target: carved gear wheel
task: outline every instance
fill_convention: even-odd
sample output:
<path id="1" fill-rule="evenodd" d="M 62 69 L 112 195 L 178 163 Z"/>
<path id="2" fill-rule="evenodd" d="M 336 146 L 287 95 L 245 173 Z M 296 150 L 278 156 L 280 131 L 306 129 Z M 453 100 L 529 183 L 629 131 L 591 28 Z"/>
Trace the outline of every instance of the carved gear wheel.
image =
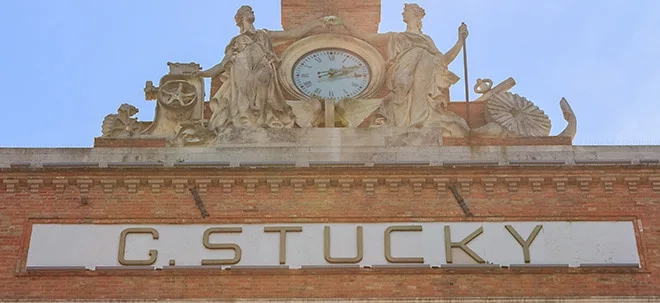
<path id="1" fill-rule="evenodd" d="M 519 95 L 508 92 L 504 92 L 493 95 L 489 100 L 486 106 L 486 110 L 487 120 L 497 123 L 506 130 L 511 133 L 522 137 L 537 136 L 547 136 L 550 134 L 551 122 L 548 116 L 541 109 L 525 98 Z"/>
<path id="2" fill-rule="evenodd" d="M 197 96 L 196 87 L 187 81 L 183 80 L 173 80 L 167 82 L 160 87 L 158 94 L 158 101 L 163 107 L 174 110 L 187 108 L 194 105 Z"/>

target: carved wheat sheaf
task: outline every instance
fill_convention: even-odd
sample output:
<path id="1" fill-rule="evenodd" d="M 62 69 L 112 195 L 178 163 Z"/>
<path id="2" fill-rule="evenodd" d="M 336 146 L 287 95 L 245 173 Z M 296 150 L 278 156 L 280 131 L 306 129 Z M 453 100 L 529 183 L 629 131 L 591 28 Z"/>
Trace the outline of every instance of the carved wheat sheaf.
<path id="1" fill-rule="evenodd" d="M 488 102 L 486 110 L 490 120 L 498 124 L 511 133 L 521 136 L 547 136 L 550 134 L 551 122 L 548 116 L 541 109 L 525 98 L 519 95 L 508 92 L 504 92 L 493 95 Z"/>
<path id="2" fill-rule="evenodd" d="M 122 104 L 118 109 L 118 114 L 110 114 L 105 117 L 102 124 L 102 136 L 114 138 L 123 137 L 129 137 L 138 132 L 139 131 L 139 127 L 137 123 L 137 118 L 130 118 L 140 111 L 135 106 L 128 104 Z"/>

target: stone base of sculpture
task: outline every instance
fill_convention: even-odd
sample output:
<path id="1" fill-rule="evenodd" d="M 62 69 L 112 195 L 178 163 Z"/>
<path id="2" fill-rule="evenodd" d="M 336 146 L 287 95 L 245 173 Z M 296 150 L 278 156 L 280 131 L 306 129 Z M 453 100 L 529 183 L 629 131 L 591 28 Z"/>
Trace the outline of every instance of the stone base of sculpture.
<path id="1" fill-rule="evenodd" d="M 308 128 L 272 129 L 264 128 L 248 129 L 237 129 L 227 129 L 218 135 L 217 140 L 214 145 L 218 147 L 238 146 L 253 147 L 298 147 L 303 148 L 326 147 L 401 147 L 406 146 L 423 147 L 442 146 L 442 136 L 439 129 L 431 128 L 370 128 L 366 129 L 354 128 Z"/>
<path id="2" fill-rule="evenodd" d="M 440 146 L 490 146 L 509 145 L 514 146 L 537 145 L 571 145 L 572 138 L 560 135 L 556 136 L 520 137 L 510 136 L 472 136 L 459 138 L 443 136 L 441 129 L 432 127 L 418 128 L 392 128 L 388 127 L 374 128 L 299 128 L 280 129 L 260 128 L 229 128 L 216 135 L 199 126 L 191 125 L 183 129 L 180 135 L 174 138 L 168 137 L 138 136 L 119 138 L 100 137 L 95 139 L 94 147 L 203 147 L 232 148 L 239 147 L 263 149 L 284 147 L 308 149 L 319 148 L 356 148 L 361 150 L 373 148 L 436 148 Z"/>

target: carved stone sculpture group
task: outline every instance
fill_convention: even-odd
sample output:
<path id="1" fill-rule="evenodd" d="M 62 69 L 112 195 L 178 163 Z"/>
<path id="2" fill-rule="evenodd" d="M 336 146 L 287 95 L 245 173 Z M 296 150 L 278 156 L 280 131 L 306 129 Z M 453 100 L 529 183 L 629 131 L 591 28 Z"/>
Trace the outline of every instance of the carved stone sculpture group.
<path id="1" fill-rule="evenodd" d="M 471 129 L 465 119 L 449 109 L 449 88 L 460 79 L 447 68 L 460 52 L 468 35 L 467 26 L 461 25 L 458 30 L 458 39 L 454 46 L 445 53 L 438 50 L 430 36 L 422 34 L 422 19 L 425 15 L 425 10 L 415 4 L 406 4 L 402 15 L 407 29 L 403 32 L 375 33 L 363 31 L 337 17 L 327 16 L 294 29 L 282 31 L 260 30 L 254 28 L 255 15 L 249 5 L 239 8 L 234 18 L 240 32 L 228 44 L 221 62 L 205 71 L 197 64 L 168 63 L 171 71 L 161 79 L 158 88 L 149 81 L 145 90 L 146 100 L 156 100 L 156 114 L 151 124 L 138 122 L 133 116 L 138 109 L 124 103 L 117 114 L 106 116 L 103 125 L 103 136 L 119 138 L 136 137 L 166 137 L 172 145 L 209 144 L 222 133 L 231 129 L 335 127 L 366 127 L 435 128 L 446 137 L 506 137 L 549 136 L 550 120 L 539 108 L 523 97 L 507 92 L 515 83 L 511 78 L 494 87 L 489 79 L 477 81 L 474 91 L 483 95 L 476 101 L 486 101 L 486 125 Z M 353 59 L 355 66 L 343 66 L 324 71 L 304 73 L 305 63 L 296 63 L 296 84 L 286 85 L 292 80 L 282 76 L 281 62 L 273 47 L 275 43 L 299 40 L 322 26 L 336 33 L 339 29 L 348 34 L 318 35 L 319 39 L 344 39 L 348 44 L 368 43 L 367 48 L 377 45 L 386 46 L 386 63 L 378 53 L 370 60 Z M 304 77 L 326 77 L 327 87 L 348 93 L 347 88 L 339 87 L 340 82 L 351 84 L 351 80 L 336 81 L 335 70 L 342 70 L 341 77 L 355 77 L 351 88 L 356 97 L 339 99 L 321 98 L 321 86 L 312 92 L 294 92 L 297 97 L 292 99 L 289 88 L 309 84 Z M 562 98 L 561 107 L 570 126 L 560 135 L 572 137 L 575 133 L 575 117 L 567 102 Z M 221 85 L 205 106 L 203 77 L 221 81 Z M 318 61 L 329 60 L 327 64 L 335 64 L 334 52 L 309 53 L 307 57 Z M 365 81 L 360 79 L 369 79 L 370 90 L 362 86 Z M 383 88 L 379 88 L 376 79 L 384 78 Z M 365 68 L 362 62 L 377 62 Z M 379 56 L 384 69 L 377 68 Z M 345 53 L 358 59 L 348 48 Z M 380 97 L 374 96 L 374 91 L 381 91 Z M 329 58 L 319 58 L 326 53 Z M 368 71 L 377 75 L 363 74 Z"/>

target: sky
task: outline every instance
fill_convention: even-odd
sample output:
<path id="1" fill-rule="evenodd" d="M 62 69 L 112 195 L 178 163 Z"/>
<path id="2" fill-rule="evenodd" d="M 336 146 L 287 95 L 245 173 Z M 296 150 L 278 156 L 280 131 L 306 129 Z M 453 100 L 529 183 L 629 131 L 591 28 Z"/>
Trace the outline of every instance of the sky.
<path id="1" fill-rule="evenodd" d="M 101 136 L 101 123 L 107 114 L 114 113 L 123 102 L 139 107 L 138 119 L 142 121 L 152 121 L 155 103 L 144 99 L 143 87 L 148 79 L 157 82 L 168 71 L 167 62 L 196 62 L 207 68 L 221 61 L 225 46 L 239 32 L 232 18 L 242 4 L 251 5 L 255 11 L 257 28 L 281 29 L 280 0 L 115 0 L 111 1 L 69 0 L 3 0 L 0 12 L 0 67 L 0 88 L 3 113 L 0 117 L 0 147 L 92 147 L 94 137 Z M 432 37 L 440 50 L 446 51 L 456 42 L 458 25 L 465 21 L 470 33 L 467 43 L 469 86 L 473 86 L 476 78 L 491 78 L 496 84 L 512 76 L 518 83 L 511 91 L 527 98 L 546 112 L 552 121 L 552 134 L 558 134 L 566 125 L 559 106 L 560 99 L 565 96 L 577 116 L 578 130 L 574 145 L 660 145 L 660 0 L 564 0 L 542 1 L 516 0 L 421 0 L 416 2 L 426 10 L 423 32 Z M 383 0 L 380 32 L 406 30 L 401 18 L 403 3 L 414 0 Z M 464 100 L 464 84 L 463 79 L 452 88 L 452 100 Z M 460 55 L 449 68 L 463 78 L 463 63 Z M 471 101 L 478 96 L 472 92 Z"/>

